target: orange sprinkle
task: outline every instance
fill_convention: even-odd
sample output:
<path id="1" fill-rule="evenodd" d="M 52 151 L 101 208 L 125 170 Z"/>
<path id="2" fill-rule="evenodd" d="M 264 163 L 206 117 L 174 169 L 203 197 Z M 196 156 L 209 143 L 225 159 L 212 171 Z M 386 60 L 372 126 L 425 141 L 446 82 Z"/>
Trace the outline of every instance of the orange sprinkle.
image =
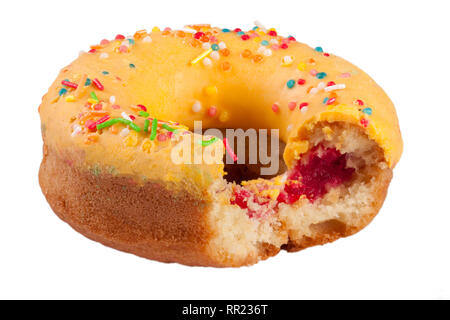
<path id="1" fill-rule="evenodd" d="M 247 58 L 249 58 L 252 54 L 250 50 L 246 49 L 242 52 L 241 56 L 242 54 L 242 57 Z"/>
<path id="2" fill-rule="evenodd" d="M 186 35 L 184 31 L 180 30 L 176 32 L 176 36 L 177 36 L 181 38 L 185 37 L 185 35 Z"/>
<path id="3" fill-rule="evenodd" d="M 165 35 L 169 35 L 171 32 L 169 30 L 165 30 L 160 34 Z"/>
<path id="4" fill-rule="evenodd" d="M 224 56 L 228 56 L 230 54 L 230 50 L 227 48 L 223 48 L 225 49 L 221 49 L 219 52 Z"/>
<path id="5" fill-rule="evenodd" d="M 231 66 L 229 62 L 227 61 L 226 61 L 222 63 L 222 69 L 223 71 L 227 71 L 231 69 Z"/>
<path id="6" fill-rule="evenodd" d="M 308 63 L 313 64 L 314 65 L 316 61 L 315 60 L 311 58 L 312 59 L 309 59 Z"/>
<path id="7" fill-rule="evenodd" d="M 109 131 L 113 134 L 117 134 L 118 133 L 118 129 L 116 125 L 113 125 L 109 127 Z"/>
<path id="8" fill-rule="evenodd" d="M 147 35 L 147 31 L 145 30 L 140 30 L 136 32 L 133 36 L 136 40 L 143 38 Z"/>
<path id="9" fill-rule="evenodd" d="M 255 63 L 259 62 L 264 58 L 260 55 L 258 54 L 252 57 L 252 58 Z"/>
<path id="10" fill-rule="evenodd" d="M 203 42 L 208 42 L 210 38 L 208 36 L 204 35 L 199 39 Z"/>

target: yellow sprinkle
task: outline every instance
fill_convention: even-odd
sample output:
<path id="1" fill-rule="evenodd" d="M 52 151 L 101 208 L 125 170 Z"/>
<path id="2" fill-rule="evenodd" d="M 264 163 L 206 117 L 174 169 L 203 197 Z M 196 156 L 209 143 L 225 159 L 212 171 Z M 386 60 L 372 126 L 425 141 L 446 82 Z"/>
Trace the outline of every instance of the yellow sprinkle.
<path id="1" fill-rule="evenodd" d="M 221 122 L 225 122 L 229 120 L 230 118 L 229 113 L 227 111 L 223 111 L 220 115 L 219 117 L 219 121 Z"/>
<path id="2" fill-rule="evenodd" d="M 70 95 L 66 97 L 65 100 L 67 102 L 74 102 L 75 101 L 75 97 L 72 95 Z"/>
<path id="3" fill-rule="evenodd" d="M 280 190 L 278 189 L 270 189 L 268 190 L 263 190 L 261 193 L 262 196 L 268 196 L 273 199 L 276 199 L 278 196 L 280 192 Z"/>
<path id="4" fill-rule="evenodd" d="M 214 49 L 209 48 L 209 49 L 200 54 L 199 56 L 194 59 L 190 62 L 193 66 L 194 65 L 196 64 L 210 54 L 213 50 Z"/>
<path id="5" fill-rule="evenodd" d="M 136 131 L 131 131 L 126 137 L 124 140 L 126 146 L 131 147 L 133 147 L 137 145 L 138 141 L 138 136 Z"/>
<path id="6" fill-rule="evenodd" d="M 90 98 L 88 100 L 89 105 L 90 104 L 96 104 L 99 102 L 97 100 Z"/>
<path id="7" fill-rule="evenodd" d="M 206 95 L 211 96 L 216 95 L 218 92 L 218 88 L 215 86 L 211 85 L 206 87 L 205 88 L 204 90 Z"/>
<path id="8" fill-rule="evenodd" d="M 297 69 L 301 71 L 305 71 L 306 69 L 306 64 L 302 62 L 298 64 Z"/>
<path id="9" fill-rule="evenodd" d="M 152 32 L 160 32 L 160 28 L 159 28 L 156 26 L 152 28 Z"/>

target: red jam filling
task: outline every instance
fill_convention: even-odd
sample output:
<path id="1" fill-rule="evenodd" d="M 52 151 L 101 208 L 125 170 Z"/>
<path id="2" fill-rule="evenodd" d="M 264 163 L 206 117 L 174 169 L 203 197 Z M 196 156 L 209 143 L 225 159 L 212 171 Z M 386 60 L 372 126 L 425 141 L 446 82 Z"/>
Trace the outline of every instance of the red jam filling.
<path id="1" fill-rule="evenodd" d="M 355 168 L 347 168 L 347 156 L 334 148 L 326 148 L 319 146 L 313 149 L 289 171 L 287 179 L 278 197 L 275 205 L 279 203 L 294 204 L 303 194 L 311 203 L 324 196 L 331 188 L 339 186 L 352 178 Z M 260 197 L 253 192 L 241 187 L 235 187 L 231 201 L 231 204 L 235 204 L 244 209 L 246 209 L 250 217 L 260 217 L 270 213 L 274 209 L 268 198 Z M 259 204 L 261 208 L 257 211 L 249 207 L 249 201 Z"/>

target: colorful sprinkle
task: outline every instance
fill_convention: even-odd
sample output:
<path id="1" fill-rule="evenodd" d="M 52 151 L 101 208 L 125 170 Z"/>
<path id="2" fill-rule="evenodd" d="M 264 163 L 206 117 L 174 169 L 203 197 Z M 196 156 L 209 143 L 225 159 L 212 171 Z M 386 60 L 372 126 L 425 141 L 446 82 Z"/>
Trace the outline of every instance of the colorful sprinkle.
<path id="1" fill-rule="evenodd" d="M 59 94 L 58 92 L 59 96 L 65 95 L 63 94 L 67 93 L 67 89 L 66 88 L 62 88 L 59 90 Z"/>
<path id="2" fill-rule="evenodd" d="M 322 53 L 323 53 L 323 51 L 322 47 L 317 47 L 316 46 L 315 51 Z"/>
<path id="3" fill-rule="evenodd" d="M 216 116 L 217 112 L 217 108 L 214 106 L 212 106 L 208 109 L 207 114 L 208 112 L 208 116 L 212 117 Z"/>
<path id="4" fill-rule="evenodd" d="M 139 111 L 139 116 L 144 117 L 148 117 L 149 115 L 149 113 L 144 111 Z"/>
<path id="5" fill-rule="evenodd" d="M 199 143 L 200 144 L 205 147 L 210 145 L 216 142 L 219 139 L 216 137 L 211 138 L 213 139 L 202 141 L 204 140 L 200 140 Z"/>
<path id="6" fill-rule="evenodd" d="M 201 103 L 199 101 L 195 101 L 193 105 L 192 106 L 192 111 L 196 113 L 200 111 L 201 109 Z"/>
<path id="7" fill-rule="evenodd" d="M 91 92 L 90 93 L 90 97 L 94 100 L 98 102 L 99 100 L 95 92 L 93 91 Z"/>
<path id="8" fill-rule="evenodd" d="M 264 41 L 261 41 L 261 45 L 264 46 L 268 46 L 269 44 L 270 43 L 266 40 L 262 40 Z"/>
<path id="9" fill-rule="evenodd" d="M 207 57 L 213 50 L 211 48 L 207 50 L 202 53 L 190 62 L 192 66 L 196 64 L 200 61 Z"/>
<path id="10" fill-rule="evenodd" d="M 353 102 L 355 105 L 363 106 L 364 104 L 364 102 L 362 100 L 358 99 Z"/>
<path id="11" fill-rule="evenodd" d="M 61 83 L 62 85 L 72 88 L 76 89 L 78 86 L 77 84 L 66 80 L 63 80 Z"/>
<path id="12" fill-rule="evenodd" d="M 218 44 L 212 44 L 211 47 L 212 50 L 217 51 L 220 49 L 220 48 Z"/>
<path id="13" fill-rule="evenodd" d="M 316 76 L 318 79 L 322 79 L 326 77 L 328 75 L 324 72 L 319 72 L 321 73 L 317 73 Z"/>
<path id="14" fill-rule="evenodd" d="M 361 111 L 364 113 L 368 115 L 372 115 L 372 109 L 369 107 L 365 108 Z"/>
<path id="15" fill-rule="evenodd" d="M 162 124 L 162 127 L 170 132 L 176 132 L 177 130 L 173 128 L 172 128 L 166 124 Z"/>
<path id="16" fill-rule="evenodd" d="M 105 89 L 104 88 L 100 81 L 96 78 L 93 81 L 93 83 L 97 89 L 101 91 Z"/>
<path id="17" fill-rule="evenodd" d="M 158 121 L 155 117 L 152 121 L 151 131 L 150 136 L 150 140 L 154 140 L 156 136 L 157 132 L 157 127 Z"/>
<path id="18" fill-rule="evenodd" d="M 300 79 L 296 82 L 300 85 L 304 85 L 306 82 L 306 80 L 304 79 Z"/>
<path id="19" fill-rule="evenodd" d="M 291 80 L 293 79 L 289 80 L 288 80 L 286 84 L 289 89 L 290 87 L 290 89 L 294 87 L 296 82 L 294 81 L 296 80 Z"/>
<path id="20" fill-rule="evenodd" d="M 227 138 L 225 138 L 223 139 L 223 143 L 224 145 L 226 150 L 235 162 L 236 160 L 237 162 L 238 158 L 234 152 L 231 148 L 228 142 Z"/>
<path id="21" fill-rule="evenodd" d="M 144 132 L 148 132 L 148 130 L 150 122 L 148 119 L 145 119 L 144 124 Z"/>
<path id="22" fill-rule="evenodd" d="M 276 113 L 279 112 L 279 105 L 276 103 L 275 102 L 272 106 L 272 111 Z"/>
<path id="23" fill-rule="evenodd" d="M 292 101 L 288 102 L 288 107 L 290 110 L 294 110 L 296 107 L 297 103 L 295 101 Z"/>
<path id="24" fill-rule="evenodd" d="M 136 68 L 136 66 L 134 64 L 130 63 L 129 66 L 131 68 Z"/>

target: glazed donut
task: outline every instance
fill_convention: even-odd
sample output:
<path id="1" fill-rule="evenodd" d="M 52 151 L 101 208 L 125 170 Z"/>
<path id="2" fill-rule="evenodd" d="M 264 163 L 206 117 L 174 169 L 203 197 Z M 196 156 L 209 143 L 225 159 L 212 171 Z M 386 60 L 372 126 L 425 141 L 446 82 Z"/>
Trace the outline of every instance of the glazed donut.
<path id="1" fill-rule="evenodd" d="M 355 233 L 363 228 L 374 218 L 384 201 L 394 168 L 402 153 L 402 141 L 394 105 L 382 89 L 362 70 L 319 47 L 313 48 L 297 42 L 293 36 L 284 37 L 260 25 L 249 31 L 215 28 L 208 25 L 191 25 L 179 30 L 153 28 L 152 32 L 138 31 L 132 36 L 117 35 L 113 41 L 103 40 L 62 70 L 39 106 L 44 146 L 39 178 L 42 190 L 54 212 L 78 232 L 107 246 L 153 260 L 201 266 L 234 267 L 253 264 L 276 254 L 282 249 L 293 251 L 329 242 Z M 277 130 L 285 169 L 268 178 L 233 170 L 240 164 L 227 164 L 226 159 L 236 160 L 239 155 L 230 139 L 194 131 L 195 121 L 202 121 L 203 129 L 249 128 Z M 192 160 L 199 154 L 206 156 L 199 161 Z"/>

